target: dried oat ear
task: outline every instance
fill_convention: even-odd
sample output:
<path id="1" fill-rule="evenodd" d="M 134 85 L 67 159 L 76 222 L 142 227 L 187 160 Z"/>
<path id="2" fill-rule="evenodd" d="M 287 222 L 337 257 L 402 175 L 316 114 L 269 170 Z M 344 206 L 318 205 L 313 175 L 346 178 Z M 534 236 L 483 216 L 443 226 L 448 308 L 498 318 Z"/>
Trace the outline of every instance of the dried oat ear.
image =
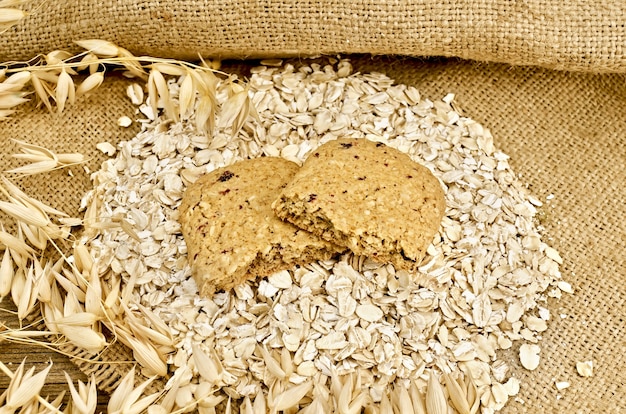
<path id="1" fill-rule="evenodd" d="M 128 50 L 108 41 L 97 39 L 83 39 L 74 42 L 86 51 L 75 55 L 63 50 L 54 51 L 28 62 L 8 62 L 0 71 L 0 120 L 9 117 L 15 112 L 14 108 L 28 101 L 28 95 L 34 92 L 39 104 L 45 106 L 51 113 L 56 105 L 56 112 L 63 112 L 66 106 L 75 104 L 77 99 L 96 90 L 103 82 L 106 70 L 124 69 L 126 75 L 146 82 L 148 91 L 148 104 L 152 112 L 150 118 L 156 118 L 162 110 L 167 119 L 177 122 L 179 118 L 188 115 L 196 100 L 196 95 L 202 104 L 198 111 L 200 115 L 197 124 L 200 130 L 207 132 L 213 131 L 215 112 L 215 87 L 219 63 L 197 65 L 173 59 L 163 59 L 147 57 L 136 57 Z M 234 122 L 233 134 L 239 131 L 250 115 L 254 119 L 259 119 L 254 106 L 245 100 L 242 93 L 233 103 L 223 116 Z M 0 7 L 0 31 L 17 23 L 27 15 L 18 9 Z M 177 107 L 170 97 L 166 77 L 178 77 L 186 74 L 190 79 L 183 81 Z M 85 71 L 89 74 L 77 88 L 74 77 Z M 231 78 L 230 88 L 238 93 L 240 88 L 236 78 Z M 139 105 L 143 98 L 139 99 L 139 92 L 135 90 L 134 94 L 137 98 L 134 102 Z M 237 106 L 243 99 L 245 105 Z"/>

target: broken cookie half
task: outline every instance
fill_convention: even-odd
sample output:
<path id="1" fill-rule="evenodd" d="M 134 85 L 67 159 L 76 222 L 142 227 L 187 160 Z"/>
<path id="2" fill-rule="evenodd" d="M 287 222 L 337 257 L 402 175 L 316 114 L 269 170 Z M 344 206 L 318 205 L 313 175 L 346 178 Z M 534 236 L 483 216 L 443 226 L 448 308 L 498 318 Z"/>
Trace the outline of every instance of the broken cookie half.
<path id="1" fill-rule="evenodd" d="M 322 145 L 309 156 L 303 165 L 273 204 L 273 208 L 277 216 L 328 241 L 347 247 L 358 255 L 363 255 L 379 262 L 390 262 L 398 269 L 415 271 L 439 227 L 445 210 L 444 193 L 440 183 L 427 168 L 415 162 L 407 155 L 392 147 L 365 139 L 337 139 Z"/>
<path id="2" fill-rule="evenodd" d="M 193 277 L 196 281 L 201 295 L 210 296 L 218 291 L 231 289 L 247 280 L 269 275 L 275 272 L 301 264 L 328 259 L 345 249 L 311 234 L 300 228 L 281 220 L 274 214 L 271 205 L 299 168 L 295 163 L 280 158 L 264 157 L 238 162 L 228 167 L 218 169 L 201 177 L 186 189 L 181 203 L 179 219 L 186 244 Z"/>

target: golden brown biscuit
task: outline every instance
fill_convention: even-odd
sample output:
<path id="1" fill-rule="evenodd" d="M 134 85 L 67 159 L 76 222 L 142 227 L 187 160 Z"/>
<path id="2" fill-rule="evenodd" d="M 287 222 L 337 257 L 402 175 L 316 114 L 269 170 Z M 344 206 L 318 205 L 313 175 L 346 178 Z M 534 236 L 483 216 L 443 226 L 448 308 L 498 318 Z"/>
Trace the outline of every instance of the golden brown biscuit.
<path id="1" fill-rule="evenodd" d="M 391 262 L 396 268 L 415 271 L 440 225 L 445 209 L 444 193 L 439 182 L 427 168 L 411 160 L 409 156 L 391 147 L 365 139 L 337 139 L 321 146 L 308 157 L 304 164 L 273 204 L 274 210 L 279 217 L 330 241 L 347 247 L 356 254 L 364 255 L 381 262 Z"/>
<path id="2" fill-rule="evenodd" d="M 181 203 L 179 219 L 187 246 L 189 261 L 201 295 L 208 296 L 219 290 L 228 290 L 250 279 L 271 274 L 277 271 L 317 260 L 326 260 L 342 249 L 276 217 L 270 205 L 299 168 L 296 164 L 281 158 L 264 157 L 240 162 L 204 175 L 186 189 Z"/>

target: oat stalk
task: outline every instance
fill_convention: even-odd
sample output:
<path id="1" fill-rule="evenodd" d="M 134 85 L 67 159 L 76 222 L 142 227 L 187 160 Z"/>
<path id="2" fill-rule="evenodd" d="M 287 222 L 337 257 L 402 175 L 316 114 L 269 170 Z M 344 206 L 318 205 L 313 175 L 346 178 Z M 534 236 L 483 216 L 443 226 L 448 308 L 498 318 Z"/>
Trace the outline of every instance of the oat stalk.
<path id="1" fill-rule="evenodd" d="M 86 51 L 73 56 L 67 51 L 58 50 L 37 57 L 28 62 L 8 62 L 1 64 L 4 68 L 0 74 L 0 119 L 7 118 L 13 114 L 15 108 L 29 101 L 28 94 L 33 91 L 40 105 L 44 105 L 51 113 L 55 104 L 57 112 L 62 112 L 66 106 L 74 104 L 76 99 L 92 92 L 103 83 L 107 68 L 126 70 L 127 74 L 147 82 L 148 89 L 151 91 L 149 100 L 155 114 L 163 107 L 166 118 L 174 120 L 187 115 L 191 109 L 197 92 L 201 98 L 207 96 L 202 106 L 207 107 L 209 102 L 215 102 L 214 92 L 215 74 L 229 76 L 218 70 L 219 64 L 209 64 L 203 61 L 199 64 L 183 61 L 145 56 L 135 56 L 128 50 L 108 41 L 97 39 L 85 39 L 74 42 Z M 189 78 L 184 84 L 182 100 L 177 108 L 170 98 L 165 76 L 180 76 L 187 73 Z M 27 15 L 19 9 L 0 8 L 0 31 L 4 24 L 15 24 Z M 86 71 L 88 75 L 79 85 L 73 78 Z M 201 130 L 205 130 L 205 124 L 214 122 L 207 116 L 201 126 Z M 237 120 L 237 124 L 245 121 L 245 114 L 241 114 Z M 39 165 L 42 169 L 51 163 Z M 232 115 L 228 115 L 229 120 L 235 121 Z M 246 113 L 251 110 L 249 104 Z"/>

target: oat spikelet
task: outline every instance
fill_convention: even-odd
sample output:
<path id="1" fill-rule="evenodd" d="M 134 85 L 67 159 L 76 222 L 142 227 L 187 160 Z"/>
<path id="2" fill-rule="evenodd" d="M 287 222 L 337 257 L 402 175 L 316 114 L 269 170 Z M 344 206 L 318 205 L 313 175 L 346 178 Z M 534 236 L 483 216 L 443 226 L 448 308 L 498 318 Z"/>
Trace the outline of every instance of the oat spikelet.
<path id="1" fill-rule="evenodd" d="M 240 414 L 254 414 L 254 410 L 250 398 L 246 396 L 243 401 L 243 402 L 240 407 Z"/>
<path id="2" fill-rule="evenodd" d="M 299 403 L 313 387 L 312 381 L 307 381 L 297 385 L 286 389 L 272 400 L 270 406 L 273 412 L 282 411 L 296 407 Z"/>
<path id="3" fill-rule="evenodd" d="M 146 79 L 147 75 L 144 69 L 139 62 L 138 58 L 137 58 L 128 50 L 122 47 L 118 47 L 118 57 L 120 58 L 120 62 L 126 69 L 128 74 L 132 77 L 137 77 L 144 80 Z"/>
<path id="4" fill-rule="evenodd" d="M 149 74 L 148 83 L 149 98 L 150 105 L 156 115 L 158 112 L 158 106 L 159 102 L 162 104 L 166 115 L 169 119 L 177 120 L 177 111 L 174 110 L 173 102 L 170 96 L 166 80 L 158 70 L 152 69 Z"/>
<path id="5" fill-rule="evenodd" d="M 44 60 L 46 61 L 47 65 L 52 66 L 56 65 L 63 66 L 64 69 L 68 71 L 69 74 L 76 75 L 76 71 L 75 71 L 70 67 L 64 64 L 66 60 L 72 58 L 72 54 L 67 51 L 59 50 L 55 50 L 45 55 Z"/>
<path id="6" fill-rule="evenodd" d="M 45 147 L 33 144 L 23 141 L 15 139 L 11 139 L 18 147 L 22 153 L 20 154 L 13 154 L 13 157 L 16 158 L 35 161 L 50 160 L 57 160 L 56 154 Z"/>
<path id="7" fill-rule="evenodd" d="M 172 377 L 168 382 L 169 389 L 167 386 L 166 388 L 167 390 L 163 396 L 159 401 L 158 405 L 158 409 L 155 411 L 165 414 L 174 412 L 174 406 L 176 402 L 176 397 L 181 385 L 184 380 L 184 375 L 187 370 L 177 370 Z M 152 413 L 152 409 L 150 407 L 148 410 L 149 414 Z M 202 386 L 199 383 L 198 387 Z"/>
<path id="8" fill-rule="evenodd" d="M 247 86 L 244 88 L 233 83 L 233 90 L 235 93 L 222 105 L 222 109 L 219 116 L 217 124 L 218 128 L 224 128 L 231 127 L 231 136 L 235 136 L 243 126 L 250 113 L 250 105 Z"/>
<path id="9" fill-rule="evenodd" d="M 52 90 L 44 80 L 40 79 L 41 75 L 36 73 L 32 73 L 31 78 L 31 82 L 36 94 L 41 102 L 46 106 L 49 112 L 53 112 L 52 105 L 50 101 L 50 97 L 53 96 Z"/>
<path id="10" fill-rule="evenodd" d="M 113 276 L 109 282 L 103 285 L 103 293 L 104 301 L 103 306 L 108 319 L 115 319 L 119 315 L 120 315 L 124 312 L 120 300 L 121 282 L 120 278 Z"/>
<path id="11" fill-rule="evenodd" d="M 75 265 L 79 272 L 83 273 L 90 273 L 93 267 L 94 263 L 89 251 L 83 242 L 78 242 L 74 244 L 73 250 L 73 254 Z"/>
<path id="12" fill-rule="evenodd" d="M 34 367 L 22 376 L 14 375 L 13 380 L 19 379 L 19 384 L 14 385 L 12 380 L 8 390 L 5 408 L 14 409 L 25 406 L 36 399 L 44 385 L 47 376 L 52 366 L 51 362 L 46 368 L 35 375 L 32 375 L 34 371 Z M 24 360 L 20 366 L 23 368 Z"/>
<path id="13" fill-rule="evenodd" d="M 197 69 L 190 71 L 190 75 L 192 75 L 195 88 L 202 95 L 210 96 L 217 104 L 217 89 L 219 82 L 219 78 L 211 71 Z"/>
<path id="14" fill-rule="evenodd" d="M 74 326 L 90 327 L 101 319 L 97 315 L 87 312 L 78 312 L 80 313 L 71 314 L 67 316 L 58 319 L 53 322 L 57 325 Z"/>
<path id="15" fill-rule="evenodd" d="M 85 237 L 94 237 L 98 232 L 98 226 L 101 221 L 98 214 L 101 202 L 99 193 L 93 193 L 91 199 L 88 204 L 85 212 L 83 220 L 85 231 Z"/>
<path id="16" fill-rule="evenodd" d="M 428 383 L 425 402 L 426 402 L 426 409 L 428 414 L 447 414 L 448 408 L 447 400 L 445 396 L 444 391 L 439 381 L 435 376 L 434 372 L 430 372 Z"/>
<path id="17" fill-rule="evenodd" d="M 179 117 L 182 119 L 186 118 L 192 109 L 195 101 L 196 95 L 192 76 L 188 72 L 181 84 L 179 92 Z"/>
<path id="18" fill-rule="evenodd" d="M 9 249 L 5 248 L 1 264 L 0 265 L 0 299 L 6 297 L 10 292 L 14 274 L 14 267 L 13 262 L 11 258 Z"/>
<path id="19" fill-rule="evenodd" d="M 125 375 L 117 386 L 115 390 L 111 395 L 107 407 L 108 413 L 115 412 L 119 412 L 122 408 L 127 397 L 133 390 L 135 373 L 135 367 L 133 366 L 126 375 Z"/>
<path id="20" fill-rule="evenodd" d="M 3 230 L 0 230 L 0 244 L 5 246 L 12 250 L 18 255 L 24 257 L 28 257 L 36 254 L 33 248 L 26 244 L 23 240 L 18 238 Z"/>
<path id="21" fill-rule="evenodd" d="M 27 70 L 22 70 L 12 75 L 3 81 L 0 85 L 0 93 L 5 92 L 16 92 L 21 90 L 31 78 L 31 72 Z"/>
<path id="22" fill-rule="evenodd" d="M 75 86 L 72 77 L 69 75 L 64 67 L 61 71 L 58 80 L 55 93 L 55 97 L 57 108 L 58 113 L 61 113 L 65 107 L 66 101 L 70 104 L 75 104 Z"/>
<path id="23" fill-rule="evenodd" d="M 271 352 L 267 350 L 265 346 L 260 346 L 256 346 L 262 357 L 266 367 L 269 372 L 273 376 L 278 379 L 285 379 L 286 375 L 285 371 L 281 368 L 280 363 L 272 356 Z"/>
<path id="24" fill-rule="evenodd" d="M 26 93 L 20 92 L 14 92 L 12 93 L 7 93 L 0 95 L 0 109 L 9 109 L 22 104 L 28 101 L 28 99 L 24 97 Z"/>
<path id="25" fill-rule="evenodd" d="M 326 413 L 331 411 L 325 408 L 319 399 L 314 399 L 311 403 L 298 412 L 298 414 L 309 414 Z M 367 407 L 364 411 L 364 413 L 368 414 Z M 255 414 L 261 414 L 261 411 L 256 411 Z"/>
<path id="26" fill-rule="evenodd" d="M 94 74 L 99 70 L 100 61 L 98 57 L 94 54 L 90 52 L 86 52 L 81 59 L 79 65 L 75 67 L 78 71 L 82 71 L 89 68 L 89 74 Z"/>
<path id="27" fill-rule="evenodd" d="M 162 377 L 167 375 L 167 365 L 165 361 L 165 357 L 150 343 L 128 334 L 125 338 L 133 352 L 136 361 L 152 375 L 157 375 Z"/>
<path id="28" fill-rule="evenodd" d="M 27 205 L 31 205 L 41 210 L 46 213 L 63 217 L 70 217 L 65 213 L 55 209 L 45 204 L 34 198 L 30 197 L 4 176 L 0 176 L 1 181 L 5 186 L 0 185 L 0 191 L 2 191 L 6 185 L 6 191 L 12 196 L 18 199 L 22 203 Z M 20 141 L 12 140 L 18 143 L 22 143 Z"/>
<path id="29" fill-rule="evenodd" d="M 395 412 L 400 413 L 414 413 L 415 411 L 409 394 L 407 388 L 397 383 L 394 386 L 391 397 Z"/>
<path id="30" fill-rule="evenodd" d="M 13 329 L 7 326 L 0 322 L 0 339 L 14 340 L 23 339 L 32 339 L 32 338 L 48 336 L 54 334 L 54 332 L 42 330 Z"/>
<path id="31" fill-rule="evenodd" d="M 254 400 L 253 406 L 253 410 L 254 414 L 265 414 L 267 411 L 267 405 L 265 396 L 261 390 L 257 393 L 257 394 Z"/>
<path id="32" fill-rule="evenodd" d="M 150 327 L 151 328 L 163 336 L 170 338 L 171 342 L 172 335 L 170 329 L 166 323 L 160 318 L 151 310 L 140 304 L 135 304 L 139 310 L 149 323 Z"/>
<path id="33" fill-rule="evenodd" d="M 129 323 L 130 327 L 137 337 L 141 337 L 149 341 L 153 344 L 159 347 L 160 350 L 168 349 L 170 353 L 174 351 L 174 343 L 171 335 L 162 334 L 162 333 L 148 327 L 143 324 L 136 319 L 134 321 Z"/>
<path id="34" fill-rule="evenodd" d="M 63 305 L 60 291 L 57 284 L 53 283 L 51 286 L 50 301 L 48 302 L 44 302 L 41 307 L 43 320 L 48 330 L 54 333 L 58 334 L 59 330 L 54 321 L 64 316 L 61 310 Z"/>
<path id="35" fill-rule="evenodd" d="M 77 281 L 68 279 L 67 277 L 58 272 L 52 272 L 55 278 L 57 283 L 68 293 L 68 296 L 72 296 L 77 301 L 84 302 L 85 298 L 85 292 L 77 285 Z M 64 314 L 70 314 L 74 312 L 79 312 L 83 309 L 75 309 L 77 310 L 65 311 L 64 310 Z M 70 301 L 66 299 L 64 302 L 64 308 L 67 309 L 70 305 Z M 71 272 L 63 272 L 67 275 L 71 275 Z"/>
<path id="36" fill-rule="evenodd" d="M 20 221 L 18 221 L 18 225 L 22 232 L 24 236 L 32 246 L 41 251 L 45 250 L 47 243 L 48 239 L 45 232 L 39 227 L 33 226 Z"/>
<path id="37" fill-rule="evenodd" d="M 5 81 L 0 83 L 0 96 L 2 96 L 11 92 L 19 92 L 22 88 L 25 85 L 21 84 L 10 83 L 7 81 Z M 30 72 L 25 72 L 28 73 Z"/>
<path id="38" fill-rule="evenodd" d="M 76 388 L 70 376 L 66 372 L 65 374 L 66 380 L 70 389 L 72 412 L 76 411 L 81 414 L 93 414 L 97 407 L 97 396 L 96 381 L 93 374 L 86 384 L 78 380 L 78 391 Z"/>
<path id="39" fill-rule="evenodd" d="M 358 394 L 352 401 L 346 414 L 356 414 L 361 413 L 363 408 L 367 405 L 368 401 L 372 401 L 370 397 L 367 393 L 360 389 Z"/>
<path id="40" fill-rule="evenodd" d="M 76 90 L 76 98 L 87 94 L 92 91 L 96 89 L 103 83 L 104 77 L 104 72 L 95 72 L 90 75 L 80 84 Z"/>
<path id="41" fill-rule="evenodd" d="M 29 208 L 23 205 L 1 201 L 0 202 L 0 209 L 17 220 L 30 225 L 38 227 L 44 227 L 51 223 L 49 218 L 39 210 L 33 208 Z"/>
<path id="42" fill-rule="evenodd" d="M 108 41 L 97 39 L 87 39 L 83 40 L 79 40 L 74 42 L 81 47 L 91 52 L 97 56 L 104 58 L 112 58 L 118 56 L 119 52 L 119 48 L 113 43 Z"/>
<path id="43" fill-rule="evenodd" d="M 99 276 L 97 272 L 97 268 L 95 266 L 91 268 L 88 285 L 85 294 L 85 308 L 87 312 L 95 315 L 101 318 L 105 317 L 102 301 L 103 293 L 102 284 Z"/>
<path id="44" fill-rule="evenodd" d="M 345 380 L 341 389 L 339 393 L 333 395 L 336 400 L 335 406 L 337 407 L 337 411 L 342 414 L 348 413 L 350 410 L 349 405 L 352 400 L 353 384 L 352 378 L 353 379 L 352 375 L 348 375 L 344 377 Z"/>
<path id="45" fill-rule="evenodd" d="M 186 69 L 181 65 L 176 64 L 172 63 L 160 62 L 155 63 L 151 64 L 151 68 L 161 73 L 172 76 L 180 77 L 186 74 Z"/>
<path id="46" fill-rule="evenodd" d="M 192 343 L 192 357 L 197 370 L 202 378 L 212 384 L 218 384 L 221 380 L 223 367 L 222 369 L 221 363 L 205 353 L 199 345 Z"/>
<path id="47" fill-rule="evenodd" d="M 155 78 L 157 70 L 151 70 L 149 76 L 147 83 L 147 88 L 148 96 L 146 101 L 148 105 L 152 110 L 155 117 L 158 113 L 158 91 Z"/>
<path id="48" fill-rule="evenodd" d="M 56 85 L 60 71 L 55 69 L 49 70 L 44 69 L 42 70 L 33 71 L 33 75 L 37 74 L 37 77 L 41 80 L 46 82 L 48 87 L 50 88 L 49 91 L 53 91 L 54 88 L 50 85 Z M 53 96 L 52 92 L 50 96 Z"/>
<path id="49" fill-rule="evenodd" d="M 61 154 L 56 154 L 58 162 L 59 162 L 60 166 L 67 166 L 75 164 L 79 164 L 85 162 L 86 160 L 85 156 L 80 153 L 59 153 Z"/>
<path id="50" fill-rule="evenodd" d="M 478 390 L 474 379 L 470 371 L 466 376 L 467 381 L 466 386 L 466 396 L 468 403 L 470 406 L 470 413 L 475 414 L 479 411 L 480 407 L 480 399 L 478 394 Z"/>
<path id="51" fill-rule="evenodd" d="M 196 129 L 200 132 L 206 134 L 212 134 L 215 128 L 215 106 L 212 98 L 206 95 L 200 97 L 195 113 L 195 119 Z"/>
<path id="52" fill-rule="evenodd" d="M 394 414 L 393 410 L 393 406 L 389 397 L 389 396 L 388 392 L 384 392 L 381 399 L 379 406 L 379 413 L 382 414 Z"/>
<path id="53" fill-rule="evenodd" d="M 20 22 L 29 14 L 20 9 L 11 8 L 5 7 L 7 8 L 0 8 L 0 34 L 1 34 Z"/>
<path id="54" fill-rule="evenodd" d="M 219 80 L 212 71 L 194 70 L 190 70 L 189 74 L 193 79 L 194 89 L 198 92 L 199 100 L 195 113 L 195 120 L 196 128 L 201 132 L 207 134 L 212 134 L 215 128 L 216 116 L 216 109 L 218 105 L 216 94 L 217 94 L 217 87 Z"/>
<path id="55" fill-rule="evenodd" d="M 16 112 L 15 110 L 5 109 L 0 109 L 0 121 L 3 120 L 8 120 L 10 116 Z"/>
<path id="56" fill-rule="evenodd" d="M 456 380 L 452 378 L 449 374 L 444 372 L 443 375 L 444 381 L 453 406 L 460 414 L 470 414 L 470 408 L 465 391 L 459 384 Z"/>
<path id="57" fill-rule="evenodd" d="M 148 386 L 152 383 L 155 378 L 153 377 L 148 379 L 135 388 L 127 397 L 122 408 L 121 413 L 138 414 L 143 412 L 161 396 L 161 392 L 157 392 L 147 395 L 142 398 Z"/>
<path id="58" fill-rule="evenodd" d="M 144 339 L 154 345 L 159 345 L 163 347 L 170 348 L 172 352 L 174 346 L 172 338 L 168 331 L 165 333 L 161 333 L 160 331 L 149 328 L 147 322 L 136 317 L 126 304 L 122 304 L 125 314 L 125 320 L 129 328 L 136 337 Z"/>
<path id="59" fill-rule="evenodd" d="M 24 320 L 33 310 L 37 299 L 37 292 L 34 288 L 33 266 L 32 262 L 26 273 L 20 271 L 20 274 L 25 276 L 23 280 L 19 277 L 14 278 L 14 281 L 20 283 L 12 285 L 12 290 L 16 289 L 17 302 L 15 302 L 18 308 L 17 316 L 20 320 Z"/>
<path id="60" fill-rule="evenodd" d="M 15 269 L 11 284 L 10 294 L 14 304 L 18 305 L 21 301 L 24 296 L 23 291 L 25 290 L 26 280 L 25 270 L 24 267 L 17 267 Z M 19 312 L 19 306 L 18 307 Z"/>
<path id="61" fill-rule="evenodd" d="M 23 359 L 21 363 L 15 371 L 14 373 L 0 361 L 0 368 L 11 380 L 7 389 L 7 393 L 11 393 L 16 391 L 21 381 L 24 374 L 25 362 L 26 359 Z M 6 394 L 3 394 L 3 397 L 6 398 Z"/>
<path id="62" fill-rule="evenodd" d="M 37 259 L 35 262 L 36 285 L 37 299 L 41 302 L 49 302 L 51 299 L 51 286 L 53 282 L 54 276 L 52 275 L 51 266 L 50 262 L 46 262 L 44 267 L 42 270 L 40 264 Z"/>
<path id="63" fill-rule="evenodd" d="M 280 363 L 282 369 L 285 374 L 286 377 L 289 377 L 292 373 L 293 375 L 294 366 L 290 351 L 286 348 L 284 346 L 281 350 Z"/>
<path id="64" fill-rule="evenodd" d="M 56 325 L 59 332 L 65 336 L 67 340 L 77 347 L 83 349 L 88 352 L 95 354 L 101 351 L 104 347 L 108 345 L 104 336 L 101 332 L 94 331 L 92 327 L 65 325 Z"/>
<path id="65" fill-rule="evenodd" d="M 42 161 L 36 162 L 9 170 L 5 171 L 8 173 L 15 174 L 32 175 L 50 172 L 51 171 L 57 168 L 58 164 L 57 160 L 46 160 Z"/>

